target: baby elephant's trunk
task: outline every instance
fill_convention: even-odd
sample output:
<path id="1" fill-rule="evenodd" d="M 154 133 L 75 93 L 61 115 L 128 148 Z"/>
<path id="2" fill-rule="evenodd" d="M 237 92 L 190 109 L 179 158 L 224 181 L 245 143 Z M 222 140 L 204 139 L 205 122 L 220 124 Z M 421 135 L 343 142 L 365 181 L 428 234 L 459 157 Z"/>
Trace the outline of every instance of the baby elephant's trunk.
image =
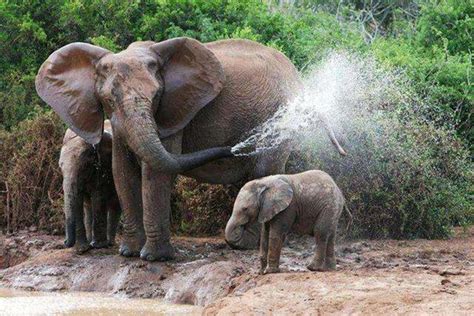
<path id="1" fill-rule="evenodd" d="M 226 229 L 225 235 L 225 239 L 227 243 L 231 248 L 236 249 L 244 250 L 257 249 L 259 244 L 260 226 L 257 222 L 249 224 L 243 225 L 233 225 L 232 220 L 229 220 Z"/>

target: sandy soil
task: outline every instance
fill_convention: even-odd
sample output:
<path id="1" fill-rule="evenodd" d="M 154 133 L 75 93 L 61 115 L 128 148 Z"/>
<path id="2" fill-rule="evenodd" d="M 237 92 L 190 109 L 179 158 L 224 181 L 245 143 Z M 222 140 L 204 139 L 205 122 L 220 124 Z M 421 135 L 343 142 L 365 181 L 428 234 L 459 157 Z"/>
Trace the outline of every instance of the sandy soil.
<path id="1" fill-rule="evenodd" d="M 206 315 L 250 314 L 293 314 L 297 315 L 336 314 L 474 314 L 474 227 L 467 232 L 458 231 L 455 237 L 449 240 L 429 241 L 425 240 L 399 241 L 392 240 L 344 242 L 337 247 L 338 271 L 322 273 L 309 272 L 304 268 L 312 256 L 313 238 L 291 236 L 282 254 L 282 273 L 270 275 L 257 275 L 257 251 L 237 251 L 229 249 L 221 238 L 175 238 L 174 243 L 179 252 L 176 261 L 164 263 L 149 263 L 117 256 L 117 249 L 94 250 L 87 254 L 80 256 L 68 249 L 61 249 L 62 238 L 29 232 L 7 237 L 0 248 L 0 274 L 0 287 L 45 291 L 95 291 L 126 297 L 163 298 L 171 303 L 202 305 Z"/>

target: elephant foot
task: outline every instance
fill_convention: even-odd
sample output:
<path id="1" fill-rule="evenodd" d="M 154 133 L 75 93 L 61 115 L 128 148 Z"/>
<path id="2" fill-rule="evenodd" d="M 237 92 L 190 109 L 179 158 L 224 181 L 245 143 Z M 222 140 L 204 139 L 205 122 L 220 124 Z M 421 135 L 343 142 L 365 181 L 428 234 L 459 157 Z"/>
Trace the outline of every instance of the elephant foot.
<path id="1" fill-rule="evenodd" d="M 143 239 L 137 238 L 127 238 L 122 241 L 120 246 L 119 249 L 119 254 L 126 257 L 138 257 L 140 254 L 140 250 L 145 242 L 140 241 Z"/>
<path id="2" fill-rule="evenodd" d="M 98 249 L 102 248 L 106 248 L 110 245 L 109 244 L 107 240 L 102 240 L 96 241 L 98 240 L 92 240 L 92 242 L 90 244 L 92 247 Z"/>
<path id="3" fill-rule="evenodd" d="M 83 243 L 76 243 L 74 247 L 74 250 L 76 254 L 83 254 L 89 250 L 91 249 L 91 248 L 90 244 L 86 242 L 81 242 Z"/>
<path id="4" fill-rule="evenodd" d="M 119 248 L 119 254 L 125 257 L 138 257 L 140 253 L 140 250 L 124 242 L 123 241 Z"/>
<path id="5" fill-rule="evenodd" d="M 173 260 L 175 257 L 175 252 L 173 246 L 169 243 L 165 243 L 155 247 L 145 244 L 140 253 L 140 258 L 147 261 L 164 261 Z"/>
<path id="6" fill-rule="evenodd" d="M 326 266 L 328 265 L 322 264 L 318 264 L 313 262 L 307 266 L 308 270 L 313 271 L 323 272 L 331 270 L 335 270 L 335 267 L 333 268 Z"/>
<path id="7" fill-rule="evenodd" d="M 67 238 L 67 239 L 64 240 L 64 244 L 66 248 L 70 248 L 74 246 L 75 244 L 75 240 Z"/>
<path id="8" fill-rule="evenodd" d="M 279 267 L 269 267 L 269 266 L 264 270 L 263 274 L 279 273 L 280 271 Z"/>
<path id="9" fill-rule="evenodd" d="M 335 271 L 336 269 L 336 263 L 334 262 L 326 262 L 325 267 L 326 271 Z"/>

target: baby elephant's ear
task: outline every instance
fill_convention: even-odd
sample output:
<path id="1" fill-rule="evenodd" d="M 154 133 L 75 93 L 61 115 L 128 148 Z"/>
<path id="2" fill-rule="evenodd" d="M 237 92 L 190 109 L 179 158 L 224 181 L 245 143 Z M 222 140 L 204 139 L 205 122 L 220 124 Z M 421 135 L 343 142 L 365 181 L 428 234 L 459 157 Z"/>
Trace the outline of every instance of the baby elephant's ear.
<path id="1" fill-rule="evenodd" d="M 281 179 L 277 179 L 272 182 L 266 190 L 261 194 L 260 201 L 261 208 L 258 217 L 258 222 L 263 223 L 270 221 L 273 217 L 287 208 L 290 204 L 292 200 L 293 196 L 293 192 L 292 188 L 288 183 Z"/>

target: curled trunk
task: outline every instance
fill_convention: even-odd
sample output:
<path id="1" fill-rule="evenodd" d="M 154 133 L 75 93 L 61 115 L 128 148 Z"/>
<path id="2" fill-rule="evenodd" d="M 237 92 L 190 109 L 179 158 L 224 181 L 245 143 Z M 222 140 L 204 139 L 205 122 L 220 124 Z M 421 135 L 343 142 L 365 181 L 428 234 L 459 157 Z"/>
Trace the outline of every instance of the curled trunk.
<path id="1" fill-rule="evenodd" d="M 260 226 L 258 222 L 244 224 L 244 225 L 236 223 L 231 217 L 226 227 L 225 234 L 225 239 L 229 246 L 234 249 L 238 249 L 245 250 L 254 249 L 258 248 L 259 244 L 260 230 Z"/>

